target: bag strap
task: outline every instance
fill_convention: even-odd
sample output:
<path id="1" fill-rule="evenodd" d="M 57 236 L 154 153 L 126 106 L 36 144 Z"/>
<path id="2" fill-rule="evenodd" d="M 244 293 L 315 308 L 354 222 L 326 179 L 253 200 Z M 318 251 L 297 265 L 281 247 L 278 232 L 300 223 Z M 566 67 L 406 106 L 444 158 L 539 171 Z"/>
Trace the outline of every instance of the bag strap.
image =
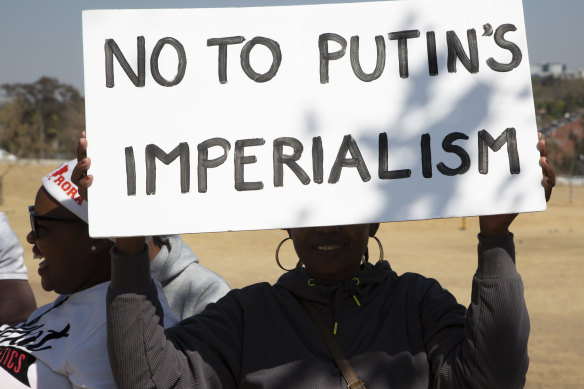
<path id="1" fill-rule="evenodd" d="M 305 309 L 318 330 L 330 353 L 333 357 L 347 384 L 348 389 L 366 389 L 364 384 L 358 377 L 335 339 L 326 325 L 322 317 L 312 302 L 303 299 L 299 299 L 302 305 Z"/>

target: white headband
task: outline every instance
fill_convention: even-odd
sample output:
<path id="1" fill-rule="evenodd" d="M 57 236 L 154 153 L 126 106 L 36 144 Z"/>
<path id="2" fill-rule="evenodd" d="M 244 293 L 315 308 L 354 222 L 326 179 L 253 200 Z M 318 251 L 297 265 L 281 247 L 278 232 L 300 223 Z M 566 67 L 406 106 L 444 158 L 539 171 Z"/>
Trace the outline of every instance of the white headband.
<path id="1" fill-rule="evenodd" d="M 62 205 L 85 222 L 88 223 L 88 208 L 87 201 L 81 198 L 78 192 L 78 188 L 71 180 L 71 175 L 78 160 L 73 160 L 63 164 L 58 168 L 41 179 L 42 185 L 53 198 Z"/>

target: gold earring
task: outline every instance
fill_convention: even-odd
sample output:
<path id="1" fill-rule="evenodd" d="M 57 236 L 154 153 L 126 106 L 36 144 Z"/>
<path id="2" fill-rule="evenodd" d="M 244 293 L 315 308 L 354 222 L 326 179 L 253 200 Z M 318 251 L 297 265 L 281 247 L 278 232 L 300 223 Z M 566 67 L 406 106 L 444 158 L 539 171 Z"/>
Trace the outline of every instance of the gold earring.
<path id="1" fill-rule="evenodd" d="M 384 257 L 384 252 L 382 244 L 379 239 L 375 236 L 371 237 L 376 240 L 378 244 L 380 253 L 379 258 L 377 262 L 378 263 L 382 262 Z"/>
<path id="2" fill-rule="evenodd" d="M 284 239 L 278 244 L 275 254 L 275 256 L 277 264 L 282 270 L 286 271 L 290 271 L 301 266 L 301 261 L 299 260 L 295 268 L 291 269 L 287 269 L 282 266 L 279 259 L 279 253 L 281 246 L 288 240 L 292 238 L 288 237 Z"/>

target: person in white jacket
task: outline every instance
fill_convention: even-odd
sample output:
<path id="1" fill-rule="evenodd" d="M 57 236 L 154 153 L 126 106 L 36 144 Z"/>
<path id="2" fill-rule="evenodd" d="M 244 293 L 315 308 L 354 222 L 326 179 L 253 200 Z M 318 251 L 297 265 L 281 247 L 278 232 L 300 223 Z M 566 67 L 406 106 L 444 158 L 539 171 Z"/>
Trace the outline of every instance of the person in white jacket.
<path id="1" fill-rule="evenodd" d="M 0 324 L 15 324 L 26 319 L 37 307 L 34 295 L 28 281 L 27 269 L 24 263 L 23 253 L 23 249 L 16 235 L 10 226 L 8 218 L 4 213 L 0 212 Z"/>
<path id="2" fill-rule="evenodd" d="M 75 160 L 63 165 L 43 178 L 33 206 L 29 207 L 31 230 L 26 240 L 33 245 L 34 258 L 41 260 L 38 270 L 43 290 L 56 292 L 60 295 L 56 300 L 35 310 L 27 320 L 13 326 L 6 325 L 0 326 L 0 385 L 3 389 L 20 388 L 115 388 L 106 346 L 106 321 L 105 298 L 110 281 L 110 251 L 115 243 L 108 239 L 94 239 L 89 236 L 87 220 L 87 202 L 78 195 L 77 188 L 71 181 L 71 173 L 75 165 Z M 161 324 L 167 326 L 179 322 L 166 302 L 161 287 L 157 285 L 163 312 Z"/>

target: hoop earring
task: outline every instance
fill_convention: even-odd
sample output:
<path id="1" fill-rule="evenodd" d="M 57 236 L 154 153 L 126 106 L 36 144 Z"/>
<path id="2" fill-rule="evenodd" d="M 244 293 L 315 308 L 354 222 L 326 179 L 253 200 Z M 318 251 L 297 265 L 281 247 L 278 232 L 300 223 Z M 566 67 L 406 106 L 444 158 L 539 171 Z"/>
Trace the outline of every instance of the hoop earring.
<path id="1" fill-rule="evenodd" d="M 275 258 L 278 266 L 283 270 L 288 272 L 293 270 L 301 265 L 301 261 L 299 260 L 295 268 L 289 269 L 284 268 L 281 264 L 279 260 L 279 252 L 281 247 L 286 241 L 291 239 L 292 238 L 288 237 L 284 239 L 278 244 L 275 254 Z"/>
<path id="2" fill-rule="evenodd" d="M 376 240 L 378 244 L 380 253 L 379 258 L 377 262 L 378 263 L 382 262 L 384 257 L 384 252 L 382 244 L 379 239 L 375 236 L 371 237 Z"/>

